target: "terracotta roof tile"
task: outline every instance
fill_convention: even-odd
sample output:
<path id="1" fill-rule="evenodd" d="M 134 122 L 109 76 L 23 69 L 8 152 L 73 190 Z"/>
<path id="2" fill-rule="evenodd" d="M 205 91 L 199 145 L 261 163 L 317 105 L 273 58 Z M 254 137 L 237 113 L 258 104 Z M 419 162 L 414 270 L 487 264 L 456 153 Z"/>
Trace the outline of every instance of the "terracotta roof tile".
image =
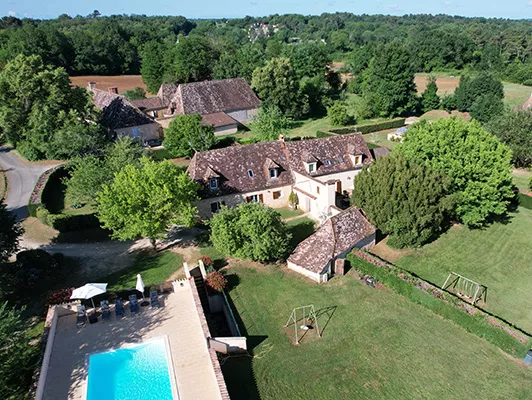
<path id="1" fill-rule="evenodd" d="M 157 95 L 161 100 L 164 106 L 167 107 L 175 94 L 177 90 L 178 87 L 179 86 L 173 83 L 163 83 L 160 87 L 158 92 Z"/>
<path id="2" fill-rule="evenodd" d="M 204 124 L 210 125 L 214 127 L 220 127 L 238 124 L 238 122 L 223 112 L 220 112 L 212 114 L 202 115 L 202 120 Z"/>
<path id="3" fill-rule="evenodd" d="M 142 99 L 136 100 L 130 100 L 131 105 L 132 104 L 136 107 L 142 110 L 152 110 L 161 109 L 165 107 L 162 101 L 159 97 L 151 97 L 149 98 Z"/>
<path id="4" fill-rule="evenodd" d="M 287 260 L 293 263 L 312 272 L 321 273 L 330 261 L 352 248 L 363 239 L 375 233 L 376 229 L 365 217 L 359 209 L 354 206 L 337 215 L 332 217 L 328 220 L 312 235 L 300 243 Z"/>
<path id="5" fill-rule="evenodd" d="M 229 79 L 205 81 L 185 84 L 180 84 L 174 94 L 165 115 L 188 114 L 199 114 L 204 115 L 233 110 L 258 108 L 260 101 L 244 78 L 235 78 Z"/>

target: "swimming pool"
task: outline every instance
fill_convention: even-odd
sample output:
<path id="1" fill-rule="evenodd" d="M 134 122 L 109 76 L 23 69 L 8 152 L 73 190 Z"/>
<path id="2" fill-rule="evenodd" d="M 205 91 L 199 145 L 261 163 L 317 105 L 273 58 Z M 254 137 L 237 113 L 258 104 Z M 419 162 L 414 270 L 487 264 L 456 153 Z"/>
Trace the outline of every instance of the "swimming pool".
<path id="1" fill-rule="evenodd" d="M 170 374 L 167 351 L 166 338 L 159 338 L 138 345 L 90 355 L 89 359 L 87 400 L 121 400 L 144 399 L 173 400 L 172 388 Z"/>

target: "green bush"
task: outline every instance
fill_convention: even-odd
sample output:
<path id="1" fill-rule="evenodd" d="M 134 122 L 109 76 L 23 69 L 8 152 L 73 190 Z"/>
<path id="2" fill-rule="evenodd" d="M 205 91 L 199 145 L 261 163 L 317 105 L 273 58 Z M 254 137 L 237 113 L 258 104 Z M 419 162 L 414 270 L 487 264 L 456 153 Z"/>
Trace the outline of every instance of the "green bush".
<path id="1" fill-rule="evenodd" d="M 17 150 L 21 156 L 22 155 L 25 158 L 30 161 L 37 161 L 45 158 L 43 153 L 39 151 L 39 150 L 29 143 L 25 142 L 22 142 L 17 145 Z"/>
<path id="2" fill-rule="evenodd" d="M 398 269 L 395 270 L 378 267 L 350 253 L 347 257 L 350 263 L 352 268 L 359 271 L 363 274 L 371 275 L 379 282 L 387 287 L 404 296 L 411 301 L 427 308 L 437 314 L 456 323 L 469 332 L 485 339 L 510 354 L 521 357 L 525 354 L 529 347 L 529 343 L 522 343 L 500 328 L 492 325 L 487 321 L 485 316 L 479 313 L 471 315 L 459 309 L 452 304 L 443 301 L 417 288 L 410 283 L 400 278 L 396 275 L 400 273 L 405 275 L 405 271 Z M 413 280 L 418 280 L 412 276 L 409 277 Z"/>
<path id="3" fill-rule="evenodd" d="M 48 210 L 43 206 L 39 206 L 36 211 L 36 215 L 35 215 L 43 224 L 48 225 L 49 225 L 49 218 L 50 214 Z"/>
<path id="4" fill-rule="evenodd" d="M 393 119 L 395 120 L 386 121 L 378 123 L 361 125 L 353 126 L 342 128 L 330 129 L 329 132 L 339 134 L 348 134 L 357 132 L 363 134 L 365 134 L 383 130 L 397 128 L 401 127 L 405 125 L 405 118 Z"/>

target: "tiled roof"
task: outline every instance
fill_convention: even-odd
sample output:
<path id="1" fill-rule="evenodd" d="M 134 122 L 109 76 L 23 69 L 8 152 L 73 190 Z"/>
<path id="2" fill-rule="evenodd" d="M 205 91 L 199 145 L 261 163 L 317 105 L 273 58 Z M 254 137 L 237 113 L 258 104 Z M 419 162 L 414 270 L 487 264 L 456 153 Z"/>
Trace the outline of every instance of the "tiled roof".
<path id="1" fill-rule="evenodd" d="M 156 97 L 160 98 L 164 106 L 167 107 L 175 94 L 176 90 L 177 92 L 178 85 L 171 83 L 163 83 L 160 87 Z"/>
<path id="2" fill-rule="evenodd" d="M 202 120 L 204 124 L 211 125 L 216 128 L 217 127 L 221 127 L 225 126 L 238 124 L 238 122 L 223 112 L 218 112 L 218 113 L 203 115 Z"/>
<path id="3" fill-rule="evenodd" d="M 352 248 L 363 239 L 375 233 L 376 229 L 365 217 L 359 209 L 354 206 L 337 215 L 332 217 L 328 220 L 312 235 L 299 244 L 295 250 L 288 259 L 289 262 L 315 273 L 321 273 L 330 261 L 346 251 Z"/>
<path id="4" fill-rule="evenodd" d="M 384 157 L 390 154 L 391 152 L 389 149 L 380 147 L 378 147 L 370 150 L 372 154 L 375 159 L 379 158 Z"/>
<path id="5" fill-rule="evenodd" d="M 289 170 L 289 164 L 281 142 L 265 142 L 241 146 L 233 146 L 204 152 L 196 153 L 192 159 L 188 169 L 191 178 L 205 185 L 203 197 L 209 197 L 238 192 L 246 192 L 293 184 L 293 177 Z M 278 178 L 270 179 L 269 172 L 265 165 L 265 158 L 273 159 L 279 165 Z M 212 175 L 211 170 L 219 174 L 219 190 L 212 192 L 208 187 L 208 182 L 205 182 L 205 176 Z M 250 177 L 250 170 L 254 177 Z"/>
<path id="6" fill-rule="evenodd" d="M 124 97 L 116 94 L 112 94 L 106 91 L 98 89 L 93 89 L 93 102 L 96 107 L 101 110 L 101 122 L 106 128 L 113 129 L 118 129 L 155 123 L 154 121 L 147 116 Z"/>
<path id="7" fill-rule="evenodd" d="M 216 80 L 197 82 L 179 85 L 166 111 L 165 115 L 188 114 L 199 114 L 203 115 L 232 110 L 247 109 L 257 108 L 260 102 L 245 79 L 241 78 Z"/>
<path id="8" fill-rule="evenodd" d="M 136 107 L 142 110 L 153 110 L 165 108 L 165 106 L 162 102 L 162 100 L 158 97 L 152 97 L 143 99 L 135 100 L 130 100 L 130 103 L 134 105 Z"/>
<path id="9" fill-rule="evenodd" d="M 300 173 L 307 174 L 306 169 L 305 162 L 317 162 L 316 169 L 311 175 L 317 176 L 354 168 L 350 155 L 363 155 L 363 164 L 370 164 L 373 158 L 365 141 L 361 135 L 357 134 L 351 134 L 349 135 L 341 135 L 318 139 L 287 142 L 286 146 L 290 154 L 290 165 L 293 170 Z M 327 159 L 330 164 L 327 164 Z"/>
<path id="10" fill-rule="evenodd" d="M 197 153 L 193 157 L 187 171 L 193 179 L 203 184 L 205 189 L 202 197 L 211 197 L 238 192 L 247 192 L 266 189 L 272 187 L 294 184 L 293 170 L 308 176 L 304 165 L 310 153 L 318 161 L 317 170 L 312 176 L 317 176 L 344 171 L 354 170 L 356 166 L 352 164 L 350 154 L 365 155 L 364 163 L 369 164 L 373 158 L 364 139 L 358 134 L 290 142 L 277 141 L 229 147 Z M 215 192 L 210 191 L 205 180 L 208 168 L 220 175 L 219 190 Z M 270 179 L 269 168 L 275 168 L 276 164 L 278 168 L 278 178 Z M 249 177 L 249 170 L 253 170 L 254 178 Z M 331 166 L 324 164 L 325 160 L 331 160 Z"/>

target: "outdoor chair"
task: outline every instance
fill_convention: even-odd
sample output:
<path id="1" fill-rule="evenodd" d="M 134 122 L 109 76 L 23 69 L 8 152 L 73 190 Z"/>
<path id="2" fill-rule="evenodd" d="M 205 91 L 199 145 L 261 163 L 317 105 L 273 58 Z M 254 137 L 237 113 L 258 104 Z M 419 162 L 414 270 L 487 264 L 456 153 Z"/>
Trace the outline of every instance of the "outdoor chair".
<path id="1" fill-rule="evenodd" d="M 124 316 L 124 308 L 123 303 L 121 298 L 117 298 L 116 300 L 115 298 L 115 314 L 117 318 L 125 317 Z"/>
<path id="2" fill-rule="evenodd" d="M 130 312 L 135 313 L 136 313 L 139 311 L 139 307 L 136 295 L 130 295 L 129 298 L 129 304 Z"/>
<path id="3" fill-rule="evenodd" d="M 106 320 L 110 320 L 111 314 L 108 300 L 102 300 L 100 303 L 101 309 L 102 321 Z"/>
<path id="4" fill-rule="evenodd" d="M 80 306 L 77 306 L 77 327 L 85 326 L 87 321 L 87 316 L 85 308 L 86 307 L 82 305 L 78 305 Z"/>
<path id="5" fill-rule="evenodd" d="M 151 307 L 154 308 L 159 308 L 160 306 L 159 302 L 158 293 L 156 290 L 154 290 L 150 292 L 150 297 Z"/>

